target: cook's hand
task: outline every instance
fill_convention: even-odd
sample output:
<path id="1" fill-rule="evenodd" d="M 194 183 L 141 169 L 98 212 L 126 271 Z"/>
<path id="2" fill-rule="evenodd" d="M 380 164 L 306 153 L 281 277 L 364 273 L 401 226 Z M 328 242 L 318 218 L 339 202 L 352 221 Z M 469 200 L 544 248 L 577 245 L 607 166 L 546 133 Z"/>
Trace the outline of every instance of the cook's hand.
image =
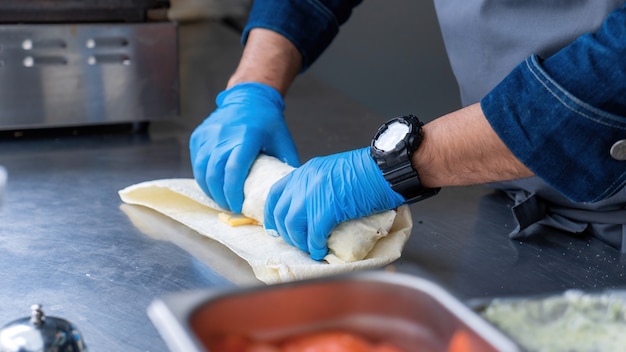
<path id="1" fill-rule="evenodd" d="M 369 148 L 365 148 L 322 157 L 314 158 L 284 177 L 273 185 L 268 195 L 264 217 L 264 225 L 267 231 L 275 231 L 288 243 L 310 254 L 311 258 L 321 261 L 328 252 L 326 241 L 330 233 L 336 225 L 347 220 L 354 219 L 395 208 L 403 204 L 404 198 L 392 189 L 375 162 L 370 155 Z"/>
<path id="2" fill-rule="evenodd" d="M 273 88 L 263 84 L 250 82 L 238 84 L 220 93 L 216 98 L 217 108 L 208 118 L 193 131 L 190 140 L 190 152 L 194 176 L 200 188 L 223 208 L 237 213 L 241 212 L 244 197 L 243 185 L 253 162 L 261 152 L 279 159 L 295 167 L 300 165 L 296 148 L 283 116 L 284 102 L 279 92 Z"/>

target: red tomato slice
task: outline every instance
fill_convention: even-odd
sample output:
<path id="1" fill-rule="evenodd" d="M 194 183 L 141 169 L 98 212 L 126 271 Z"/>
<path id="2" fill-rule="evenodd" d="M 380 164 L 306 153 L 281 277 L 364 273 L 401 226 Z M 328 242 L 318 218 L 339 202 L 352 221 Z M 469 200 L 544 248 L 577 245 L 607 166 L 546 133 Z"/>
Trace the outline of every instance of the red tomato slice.
<path id="1" fill-rule="evenodd" d="M 282 352 L 371 352 L 371 346 L 367 341 L 353 334 L 342 332 L 337 332 L 331 331 L 329 332 L 322 332 L 309 334 L 292 338 L 285 342 L 282 346 Z"/>
<path id="2" fill-rule="evenodd" d="M 391 344 L 385 343 L 375 346 L 371 351 L 374 352 L 403 352 L 403 350 L 399 349 L 399 348 Z"/>
<path id="3" fill-rule="evenodd" d="M 250 340 L 240 335 L 226 335 L 211 341 L 209 344 L 209 351 L 230 352 L 246 352 L 251 344 Z"/>
<path id="4" fill-rule="evenodd" d="M 453 335 L 449 343 L 448 348 L 448 352 L 480 352 L 480 347 L 476 345 L 473 341 L 472 337 L 467 331 L 463 330 L 457 330 Z"/>

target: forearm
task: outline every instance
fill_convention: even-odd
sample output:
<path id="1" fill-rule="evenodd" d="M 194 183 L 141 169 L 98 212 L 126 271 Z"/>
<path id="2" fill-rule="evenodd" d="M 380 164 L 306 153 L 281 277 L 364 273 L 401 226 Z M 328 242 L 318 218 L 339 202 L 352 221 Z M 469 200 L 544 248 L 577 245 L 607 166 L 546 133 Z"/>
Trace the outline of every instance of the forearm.
<path id="1" fill-rule="evenodd" d="M 249 37 L 250 31 L 259 28 L 269 29 L 289 39 L 302 55 L 301 64 L 299 68 L 301 72 L 305 71 L 324 51 L 328 47 L 339 31 L 339 26 L 346 22 L 355 8 L 362 0 L 255 0 L 252 5 L 242 36 L 242 42 L 246 43 Z"/>
<path id="2" fill-rule="evenodd" d="M 413 157 L 413 165 L 417 170 L 424 186 L 429 187 L 459 186 L 509 180 L 532 176 L 532 172 L 514 156 L 493 130 L 484 115 L 479 104 L 475 104 L 441 117 L 423 126 L 424 139 L 420 147 Z"/>
<path id="3" fill-rule="evenodd" d="M 302 64 L 302 59 L 301 55 L 297 49 L 291 42 L 281 35 L 277 33 L 266 29 L 256 28 L 250 32 L 239 64 L 236 70 L 229 80 L 227 85 L 227 89 L 239 83 L 246 82 L 256 82 L 266 84 L 276 89 L 284 96 L 300 69 Z"/>

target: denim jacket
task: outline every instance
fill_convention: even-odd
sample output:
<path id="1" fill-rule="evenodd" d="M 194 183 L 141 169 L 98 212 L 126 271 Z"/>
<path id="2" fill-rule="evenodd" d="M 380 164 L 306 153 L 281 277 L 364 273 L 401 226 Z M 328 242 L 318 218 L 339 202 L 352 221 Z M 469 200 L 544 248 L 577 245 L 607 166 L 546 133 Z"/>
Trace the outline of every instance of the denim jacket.
<path id="1" fill-rule="evenodd" d="M 621 235 L 626 238 L 626 160 L 620 160 L 618 150 L 624 147 L 622 155 L 626 155 L 626 8 L 624 0 L 584 0 L 578 1 L 522 0 L 495 1 L 483 0 L 434 0 L 446 46 L 465 106 L 479 101 L 486 117 L 496 132 L 511 151 L 538 176 L 536 180 L 525 180 L 505 184 L 510 189 L 521 189 L 530 198 L 537 194 L 563 206 L 595 211 L 606 207 L 622 212 L 612 217 L 615 223 L 622 224 Z M 331 42 L 360 0 L 255 0 L 242 39 L 244 43 L 250 30 L 255 27 L 268 28 L 284 35 L 299 49 L 303 57 L 303 72 L 311 65 Z"/>

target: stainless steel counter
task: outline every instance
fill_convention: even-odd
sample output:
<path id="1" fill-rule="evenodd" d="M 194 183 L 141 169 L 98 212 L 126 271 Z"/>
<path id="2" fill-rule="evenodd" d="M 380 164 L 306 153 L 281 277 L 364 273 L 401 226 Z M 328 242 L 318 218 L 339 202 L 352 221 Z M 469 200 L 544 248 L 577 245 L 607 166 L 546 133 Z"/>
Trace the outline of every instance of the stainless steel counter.
<path id="1" fill-rule="evenodd" d="M 34 138 L 7 139 L 0 142 L 0 164 L 8 168 L 9 180 L 0 214 L 0 324 L 28 315 L 31 303 L 42 303 L 47 314 L 68 319 L 79 327 L 91 351 L 167 351 L 166 347 L 146 315 L 146 308 L 151 301 L 168 293 L 189 289 L 254 284 L 243 263 L 220 246 L 190 230 L 151 211 L 122 205 L 116 191 L 135 183 L 158 178 L 191 177 L 187 140 L 191 129 L 213 109 L 213 99 L 234 67 L 240 49 L 237 35 L 215 23 L 198 23 L 180 26 L 182 118 L 175 122 L 154 122 L 146 134 L 108 133 L 69 135 L 48 134 Z M 445 189 L 436 197 L 413 206 L 414 230 L 401 259 L 391 266 L 397 270 L 432 278 L 463 299 L 560 291 L 567 288 L 599 289 L 626 285 L 625 262 L 619 252 L 592 238 L 571 236 L 548 230 L 544 236 L 521 243 L 507 238 L 513 226 L 507 198 L 486 186 Z M 287 116 L 303 159 L 367 145 L 372 134 L 385 118 L 373 114 L 305 75 L 294 86 L 287 100 Z"/>

